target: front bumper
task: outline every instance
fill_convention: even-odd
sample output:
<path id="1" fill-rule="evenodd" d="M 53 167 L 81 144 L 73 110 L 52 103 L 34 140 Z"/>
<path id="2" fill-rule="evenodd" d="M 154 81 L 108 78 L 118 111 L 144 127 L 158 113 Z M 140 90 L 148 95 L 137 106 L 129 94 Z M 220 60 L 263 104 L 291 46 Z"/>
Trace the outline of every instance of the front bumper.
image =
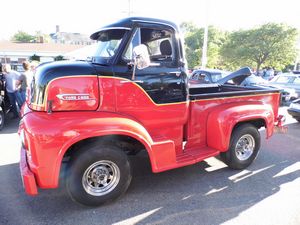
<path id="1" fill-rule="evenodd" d="M 22 146 L 21 149 L 20 165 L 20 169 L 23 185 L 25 189 L 25 192 L 29 195 L 37 195 L 38 193 L 37 185 L 34 174 L 32 172 L 29 167 L 27 163 L 26 152 L 26 151 Z"/>

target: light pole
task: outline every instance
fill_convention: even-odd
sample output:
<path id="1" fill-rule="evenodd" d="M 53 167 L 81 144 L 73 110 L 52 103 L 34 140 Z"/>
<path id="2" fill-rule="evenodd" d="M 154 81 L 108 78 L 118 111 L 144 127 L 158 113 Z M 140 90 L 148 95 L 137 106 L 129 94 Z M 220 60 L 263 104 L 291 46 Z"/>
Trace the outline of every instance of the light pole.
<path id="1" fill-rule="evenodd" d="M 201 67 L 202 69 L 206 68 L 207 60 L 207 53 L 208 37 L 208 5 L 207 0 L 204 1 L 204 6 L 203 8 L 205 9 L 204 16 L 205 14 L 205 19 L 204 34 L 202 50 L 202 54 Z"/>
<path id="2" fill-rule="evenodd" d="M 204 30 L 204 37 L 203 41 L 202 54 L 201 68 L 204 69 L 206 67 L 207 61 L 207 50 L 208 34 L 208 27 L 206 23 Z"/>
<path id="3" fill-rule="evenodd" d="M 130 17 L 131 13 L 131 0 L 128 0 L 128 17 Z"/>

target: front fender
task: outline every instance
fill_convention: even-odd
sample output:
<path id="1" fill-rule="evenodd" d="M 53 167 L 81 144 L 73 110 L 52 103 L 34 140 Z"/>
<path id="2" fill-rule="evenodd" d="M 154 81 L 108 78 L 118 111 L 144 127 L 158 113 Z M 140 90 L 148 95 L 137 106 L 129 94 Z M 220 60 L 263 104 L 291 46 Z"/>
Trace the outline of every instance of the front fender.
<path id="1" fill-rule="evenodd" d="M 23 126 L 26 132 L 26 139 L 28 139 L 28 146 L 31 153 L 30 166 L 37 177 L 38 186 L 45 188 L 57 188 L 60 169 L 62 160 L 67 150 L 73 145 L 79 141 L 93 137 L 109 135 L 124 135 L 129 136 L 137 140 L 143 144 L 147 150 L 151 160 L 151 155 L 153 146 L 156 146 L 146 129 L 139 123 L 130 118 L 114 113 L 100 112 L 60 112 L 49 114 L 42 112 L 30 112 L 23 117 Z"/>
<path id="2" fill-rule="evenodd" d="M 220 151 L 227 151 L 229 147 L 231 135 L 232 131 L 236 124 L 243 122 L 249 121 L 249 122 L 262 119 L 264 120 L 267 132 L 267 138 L 271 136 L 273 132 L 274 118 L 274 114 L 271 106 L 263 104 L 259 102 L 254 103 L 244 102 L 237 102 L 239 103 L 234 103 L 223 105 L 217 107 L 209 114 L 207 122 L 207 145 L 212 148 L 216 149 Z"/>
<path id="3" fill-rule="evenodd" d="M 64 143 L 60 150 L 56 160 L 55 166 L 54 179 L 58 182 L 59 173 L 62 160 L 66 152 L 73 145 L 83 140 L 95 137 L 99 137 L 109 135 L 120 135 L 129 136 L 135 139 L 143 144 L 148 152 L 151 160 L 152 146 L 154 145 L 153 141 L 151 137 L 147 131 L 141 124 L 137 122 L 132 119 L 113 113 L 102 113 L 101 117 L 97 116 L 96 117 L 87 119 L 83 121 L 78 117 L 72 118 L 73 126 L 65 129 L 64 133 L 62 135 L 70 136 L 69 140 Z"/>

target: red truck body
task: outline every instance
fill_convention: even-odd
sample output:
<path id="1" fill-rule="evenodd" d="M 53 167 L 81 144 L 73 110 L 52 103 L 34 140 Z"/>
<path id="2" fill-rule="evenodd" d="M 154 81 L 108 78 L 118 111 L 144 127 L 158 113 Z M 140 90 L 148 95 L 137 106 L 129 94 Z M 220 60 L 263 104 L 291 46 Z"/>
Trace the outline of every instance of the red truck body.
<path id="1" fill-rule="evenodd" d="M 237 127 L 248 124 L 256 129 L 265 126 L 267 139 L 272 135 L 278 117 L 279 91 L 274 89 L 270 90 L 252 89 L 227 85 L 189 89 L 186 78 L 182 79 L 184 85 L 182 90 L 187 92 L 186 97 L 180 100 L 165 102 L 157 102 L 144 86 L 127 77 L 116 76 L 116 71 L 110 75 L 106 71 L 92 70 L 89 75 L 86 71 L 75 70 L 64 75 L 65 70 L 55 73 L 60 75 L 52 77 L 45 84 L 41 85 L 46 76 L 46 71 L 57 71 L 61 68 L 67 68 L 68 64 L 64 62 L 47 64 L 37 69 L 35 85 L 32 90 L 23 109 L 23 115 L 19 130 L 22 141 L 21 160 L 20 165 L 25 191 L 32 196 L 38 193 L 38 188 L 54 188 L 58 187 L 62 163 L 66 158 L 68 163 L 73 160 L 73 152 L 78 159 L 78 149 L 83 149 L 93 143 L 98 141 L 106 146 L 115 145 L 126 150 L 130 153 L 134 153 L 138 150 L 145 149 L 149 156 L 153 173 L 160 172 L 196 163 L 210 157 L 228 152 L 231 145 L 233 134 Z M 75 197 L 77 201 L 89 205 L 97 205 L 107 202 L 107 198 L 98 202 L 81 200 Z M 83 62 L 73 63 L 78 68 L 86 66 Z M 109 180 L 105 185 L 109 186 L 112 179 L 105 177 Z M 122 179 L 122 169 L 120 173 L 118 179 Z M 113 166 L 118 163 L 111 160 Z M 105 168 L 102 163 L 98 168 Z M 126 190 L 130 182 L 124 186 Z M 93 186 L 93 182 L 85 186 Z"/>

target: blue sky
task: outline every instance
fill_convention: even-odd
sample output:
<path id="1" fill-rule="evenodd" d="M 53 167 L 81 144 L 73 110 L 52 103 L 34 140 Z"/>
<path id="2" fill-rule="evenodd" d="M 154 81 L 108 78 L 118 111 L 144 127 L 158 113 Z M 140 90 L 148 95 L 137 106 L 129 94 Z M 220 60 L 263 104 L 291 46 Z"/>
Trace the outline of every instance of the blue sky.
<path id="1" fill-rule="evenodd" d="M 86 33 L 90 34 L 96 29 L 106 24 L 127 16 L 130 1 L 131 16 L 137 16 L 156 17 L 171 20 L 177 23 L 185 21 L 193 21 L 197 26 L 202 26 L 207 22 L 224 30 L 236 30 L 242 28 L 249 28 L 269 22 L 283 22 L 289 25 L 300 29 L 300 2 L 296 0 L 272 0 L 191 0 L 105 0 L 93 0 L 77 1 L 55 0 L 48 1 L 34 0 L 18 0 L 14 1 L 3 1 L 1 4 L 1 22 L 0 39 L 7 39 L 19 30 L 34 34 L 36 30 L 45 33 L 55 32 L 55 25 L 60 25 L 61 31 Z"/>

